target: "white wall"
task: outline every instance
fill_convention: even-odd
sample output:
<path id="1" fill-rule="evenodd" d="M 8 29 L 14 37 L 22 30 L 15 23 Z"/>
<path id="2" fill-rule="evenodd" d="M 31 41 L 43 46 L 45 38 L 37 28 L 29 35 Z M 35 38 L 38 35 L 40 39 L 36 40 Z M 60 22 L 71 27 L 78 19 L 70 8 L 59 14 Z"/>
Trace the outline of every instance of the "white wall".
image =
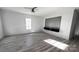
<path id="1" fill-rule="evenodd" d="M 32 16 L 32 20 L 33 18 L 32 23 L 32 32 L 35 32 L 42 31 L 43 25 L 43 19 L 45 18 L 41 17 L 37 16 L 37 17 Z"/>
<path id="2" fill-rule="evenodd" d="M 3 33 L 2 22 L 1 14 L 2 14 L 0 9 L 0 39 L 4 36 Z"/>
<path id="3" fill-rule="evenodd" d="M 48 16 L 44 18 L 48 18 L 53 17 L 62 16 L 60 28 L 60 32 L 56 32 L 44 30 L 45 32 L 59 37 L 63 38 L 68 40 L 69 39 L 71 27 L 72 21 L 74 10 L 76 8 L 68 8 L 64 7 L 66 8 L 63 7 L 62 9 L 59 9 L 53 13 L 51 12 L 52 13 Z"/>
<path id="4" fill-rule="evenodd" d="M 4 25 L 3 26 L 5 35 L 10 35 L 19 34 L 26 33 L 39 31 L 42 27 L 43 24 L 40 24 L 43 22 L 40 20 L 44 19 L 42 17 L 32 16 L 24 14 L 11 11 L 5 10 L 3 10 L 3 21 Z M 26 30 L 25 21 L 26 17 L 30 17 L 32 20 L 32 30 L 30 31 Z"/>

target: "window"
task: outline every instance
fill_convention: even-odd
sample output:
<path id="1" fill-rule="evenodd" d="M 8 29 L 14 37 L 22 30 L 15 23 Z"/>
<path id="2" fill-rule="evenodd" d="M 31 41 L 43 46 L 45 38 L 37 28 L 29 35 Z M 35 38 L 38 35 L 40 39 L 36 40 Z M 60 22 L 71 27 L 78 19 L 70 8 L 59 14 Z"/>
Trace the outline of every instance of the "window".
<path id="1" fill-rule="evenodd" d="M 26 18 L 26 28 L 27 30 L 31 30 L 31 18 Z"/>

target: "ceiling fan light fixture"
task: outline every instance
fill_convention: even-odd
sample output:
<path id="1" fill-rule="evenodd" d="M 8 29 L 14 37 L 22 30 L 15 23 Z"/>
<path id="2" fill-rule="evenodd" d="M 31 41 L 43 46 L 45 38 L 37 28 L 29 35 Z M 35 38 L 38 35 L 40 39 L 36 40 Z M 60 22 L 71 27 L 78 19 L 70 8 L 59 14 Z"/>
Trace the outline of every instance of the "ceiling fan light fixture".
<path id="1" fill-rule="evenodd" d="M 34 10 L 38 7 L 33 7 L 32 10 L 32 12 L 36 12 L 36 10 Z"/>
<path id="2" fill-rule="evenodd" d="M 25 10 L 29 10 L 30 12 L 35 13 L 36 12 L 38 7 L 24 7 Z"/>

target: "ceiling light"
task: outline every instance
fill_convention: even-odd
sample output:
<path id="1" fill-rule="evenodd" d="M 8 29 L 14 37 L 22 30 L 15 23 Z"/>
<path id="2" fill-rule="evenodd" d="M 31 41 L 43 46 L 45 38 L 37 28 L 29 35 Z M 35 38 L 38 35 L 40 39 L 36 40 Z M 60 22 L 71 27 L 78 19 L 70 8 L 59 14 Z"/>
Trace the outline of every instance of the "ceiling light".
<path id="1" fill-rule="evenodd" d="M 24 9 L 29 9 L 32 13 L 33 11 L 33 13 L 37 11 L 37 7 L 24 7 Z"/>

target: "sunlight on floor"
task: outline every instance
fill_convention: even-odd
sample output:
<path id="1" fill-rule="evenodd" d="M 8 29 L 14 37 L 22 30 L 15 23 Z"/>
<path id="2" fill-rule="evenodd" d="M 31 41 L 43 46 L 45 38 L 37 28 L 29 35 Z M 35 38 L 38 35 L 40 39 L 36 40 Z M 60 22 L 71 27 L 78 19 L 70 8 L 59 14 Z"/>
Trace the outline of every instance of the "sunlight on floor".
<path id="1" fill-rule="evenodd" d="M 47 39 L 43 41 L 45 41 L 45 42 L 50 44 L 60 49 L 65 50 L 69 45 L 66 44 L 52 39 Z"/>

